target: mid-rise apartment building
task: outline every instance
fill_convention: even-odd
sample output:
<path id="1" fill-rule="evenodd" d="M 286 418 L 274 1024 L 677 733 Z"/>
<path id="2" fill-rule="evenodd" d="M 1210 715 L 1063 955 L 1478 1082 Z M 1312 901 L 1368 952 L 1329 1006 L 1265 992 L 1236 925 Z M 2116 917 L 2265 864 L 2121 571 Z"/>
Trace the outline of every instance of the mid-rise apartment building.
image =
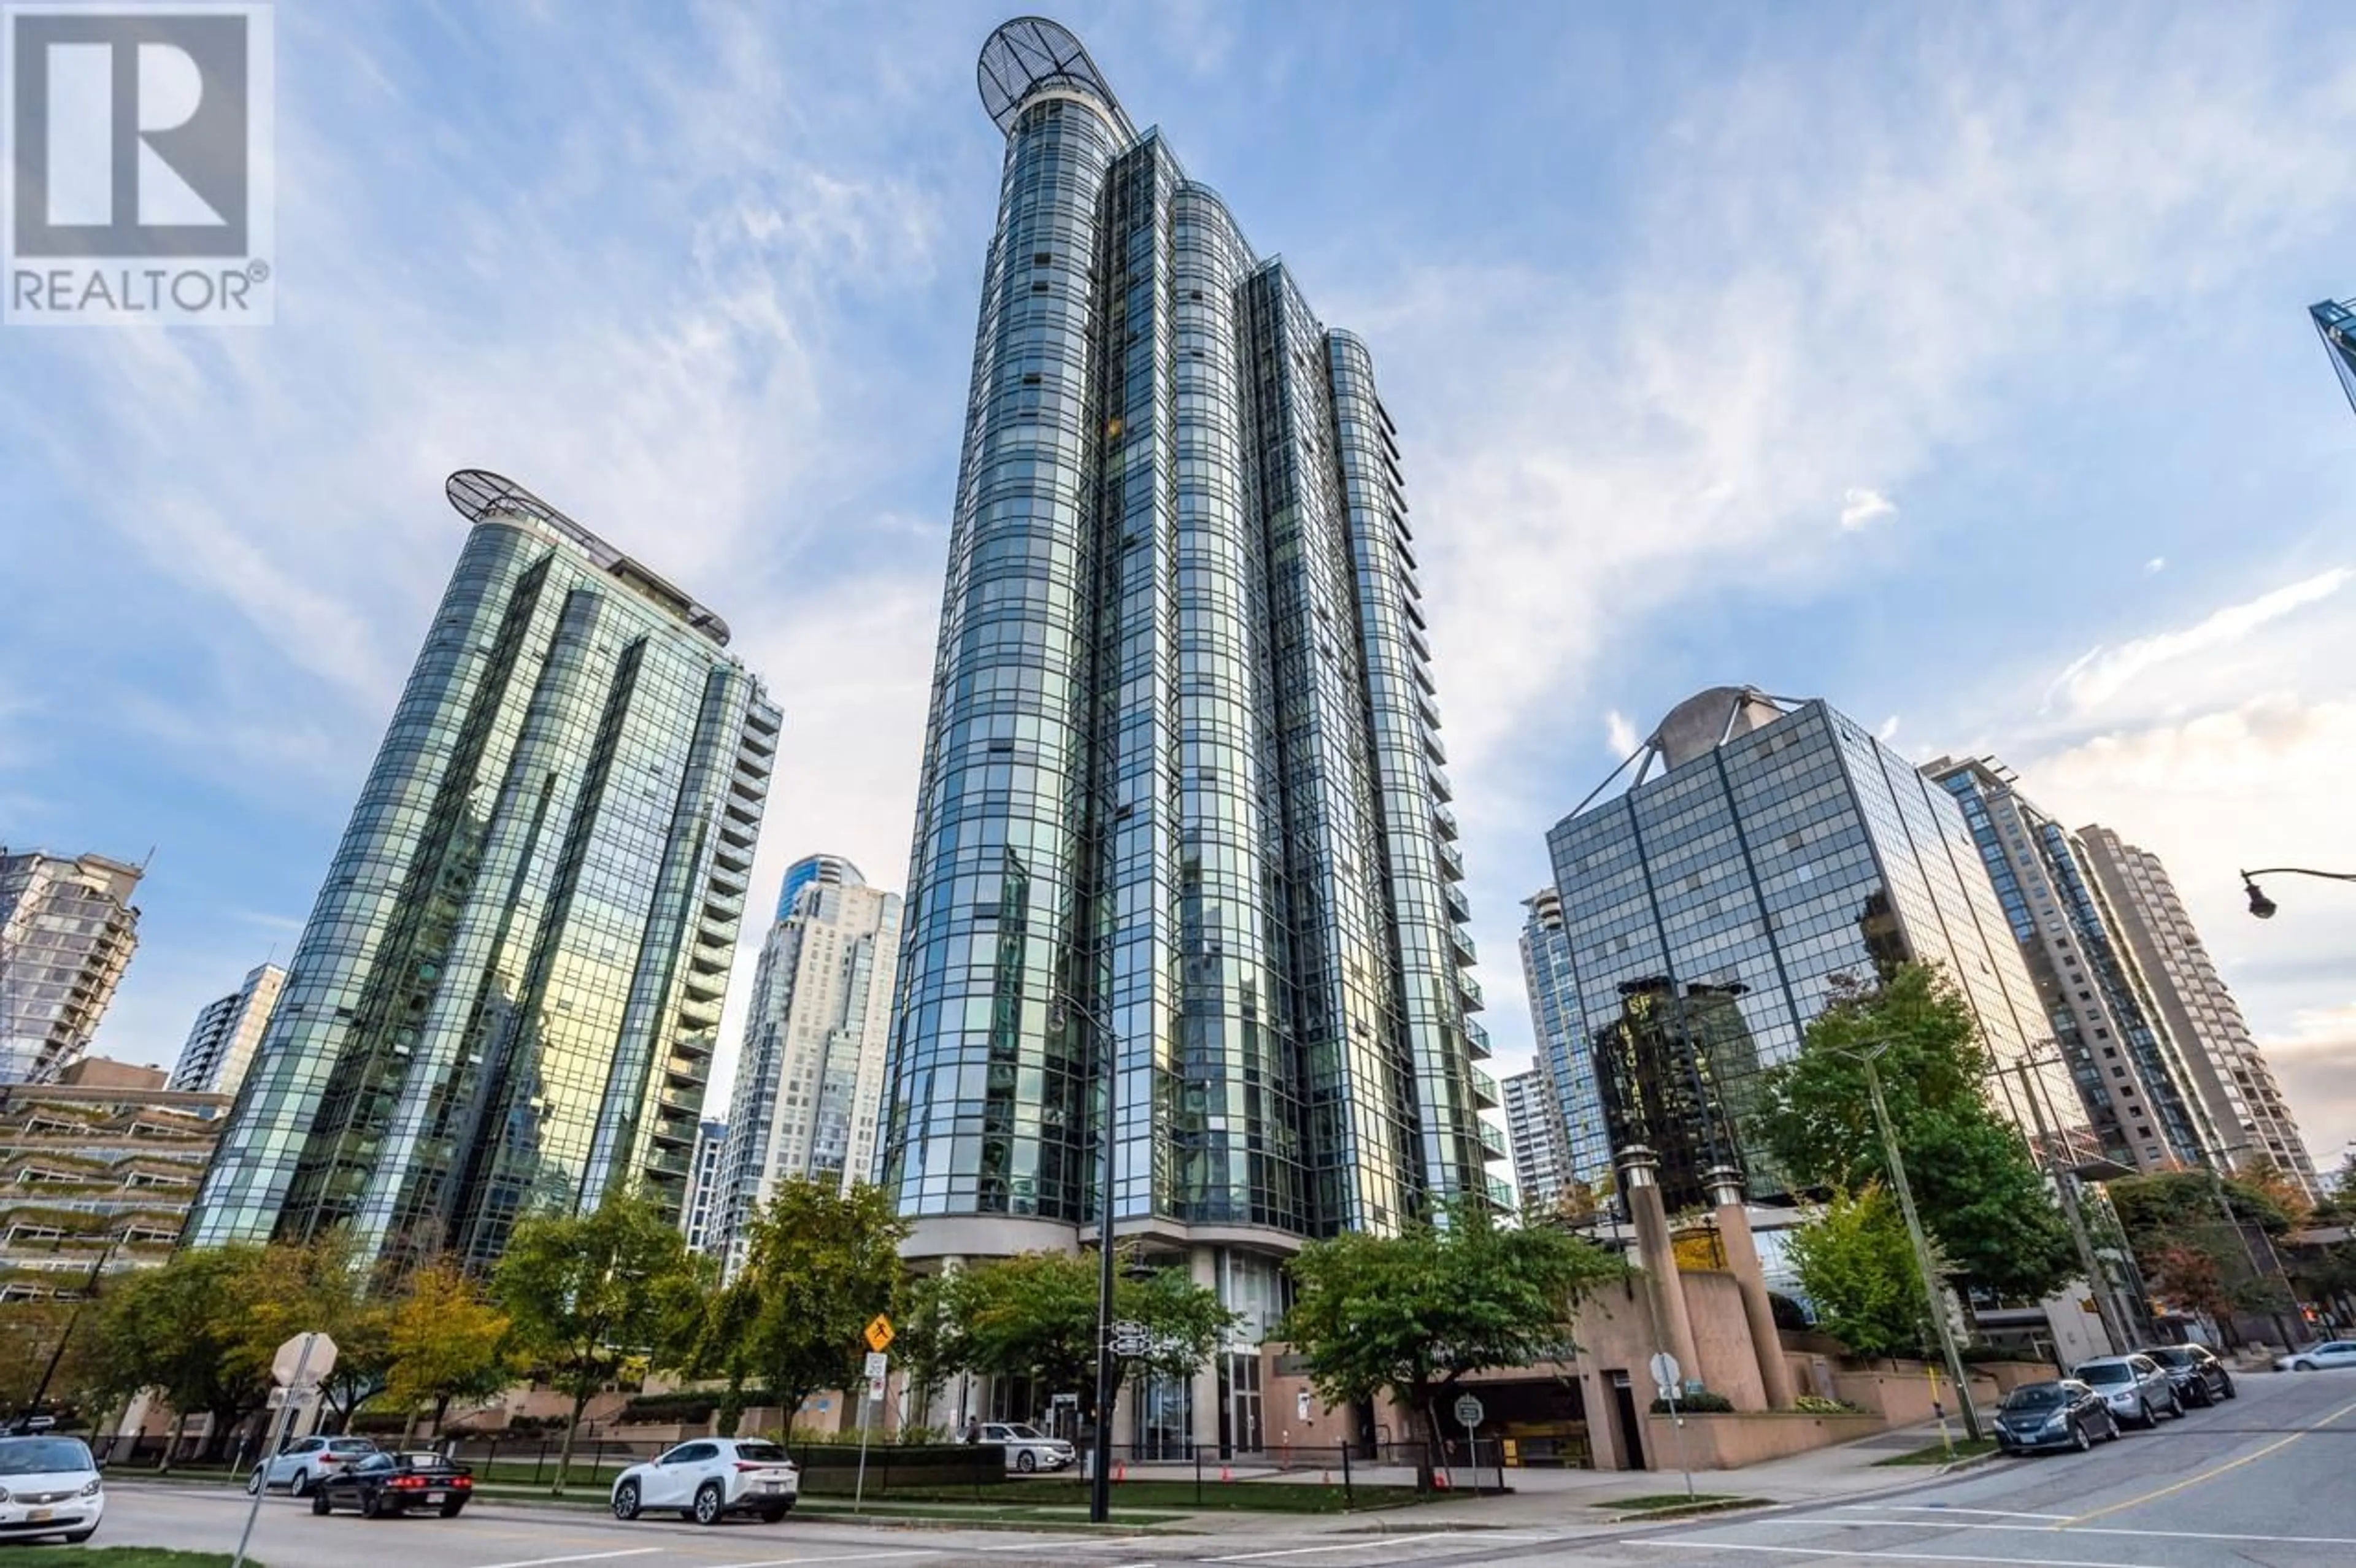
<path id="1" fill-rule="evenodd" d="M 36 850 L 13 852 L 0 845 L 0 1083 L 50 1081 L 87 1051 L 136 946 L 139 910 L 130 902 L 144 869 L 92 853 L 66 859 Z"/>

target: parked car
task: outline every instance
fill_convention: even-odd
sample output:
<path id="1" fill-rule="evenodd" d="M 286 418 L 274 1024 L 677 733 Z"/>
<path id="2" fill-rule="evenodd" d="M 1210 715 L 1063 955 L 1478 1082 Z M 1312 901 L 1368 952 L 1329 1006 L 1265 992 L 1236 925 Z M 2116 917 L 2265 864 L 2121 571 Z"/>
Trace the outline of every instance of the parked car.
<path id="1" fill-rule="evenodd" d="M 70 1543 L 86 1541 L 96 1531 L 104 1511 L 105 1493 L 98 1466 L 87 1445 L 78 1437 L 39 1435 L 0 1437 L 0 1538 L 15 1540 L 58 1534 Z"/>
<path id="2" fill-rule="evenodd" d="M 978 1442 L 1004 1445 L 1008 1469 L 1026 1474 L 1040 1470 L 1057 1471 L 1073 1464 L 1077 1454 L 1069 1441 L 1050 1437 L 1023 1423 L 984 1423 L 979 1429 Z"/>
<path id="3" fill-rule="evenodd" d="M 295 1497 L 306 1496 L 325 1476 L 364 1456 L 380 1452 L 376 1443 L 365 1437 L 314 1436 L 300 1440 L 262 1464 L 257 1465 L 245 1484 L 248 1494 L 283 1485 Z"/>
<path id="4" fill-rule="evenodd" d="M 2142 1348 L 2136 1352 L 2158 1362 L 2167 1371 L 2180 1399 L 2192 1406 L 2211 1407 L 2219 1400 L 2238 1397 L 2231 1372 L 2221 1360 L 2203 1346 L 2186 1344 Z"/>
<path id="5" fill-rule="evenodd" d="M 2059 1380 L 2017 1385 L 2005 1398 L 1997 1411 L 1994 1425 L 1998 1446 L 2005 1453 L 2023 1453 L 2050 1448 L 2072 1447 L 2083 1453 L 2096 1441 L 2115 1441 L 2122 1431 L 2105 1398 L 2083 1381 Z"/>
<path id="6" fill-rule="evenodd" d="M 770 1523 L 783 1519 L 798 1499 L 798 1468 L 777 1444 L 763 1439 L 709 1438 L 680 1444 L 650 1462 L 632 1466 L 617 1477 L 611 1490 L 610 1506 L 615 1518 L 630 1521 L 648 1509 L 675 1509 L 701 1525 L 715 1525 L 731 1513 L 751 1513 Z"/>
<path id="7" fill-rule="evenodd" d="M 2326 1369 L 2356 1367 L 2356 1340 L 2340 1339 L 2322 1342 L 2278 1358 L 2274 1362 L 2276 1371 L 2309 1371 Z"/>
<path id="8" fill-rule="evenodd" d="M 471 1469 L 432 1452 L 395 1454 L 376 1451 L 327 1470 L 311 1490 L 311 1512 L 325 1516 L 339 1506 L 348 1506 L 365 1518 L 397 1517 L 413 1508 L 432 1508 L 445 1519 L 458 1516 L 471 1499 L 473 1484 Z"/>
<path id="9" fill-rule="evenodd" d="M 2148 1428 L 2156 1425 L 2160 1416 L 2181 1417 L 2184 1408 L 2166 1369 L 2147 1355 L 2134 1354 L 2100 1358 L 2079 1363 L 2072 1371 L 2072 1379 L 2090 1385 L 2104 1397 L 2115 1419 Z"/>

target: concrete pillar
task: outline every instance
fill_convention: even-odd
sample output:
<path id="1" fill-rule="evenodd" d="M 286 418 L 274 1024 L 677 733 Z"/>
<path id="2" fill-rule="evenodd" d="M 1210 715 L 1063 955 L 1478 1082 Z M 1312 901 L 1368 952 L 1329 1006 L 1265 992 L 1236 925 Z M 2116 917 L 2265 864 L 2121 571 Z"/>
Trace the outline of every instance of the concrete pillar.
<path id="1" fill-rule="evenodd" d="M 1220 1413 L 1218 1402 L 1220 1360 L 1228 1353 L 1224 1334 L 1221 1342 L 1192 1380 L 1191 1403 L 1192 1438 L 1198 1452 L 1217 1455 Z M 1189 1261 L 1190 1277 L 1195 1285 L 1217 1292 L 1224 1305 L 1234 1305 L 1226 1301 L 1218 1248 L 1197 1244 L 1190 1249 Z"/>
<path id="2" fill-rule="evenodd" d="M 1633 1146 L 1618 1152 L 1615 1160 L 1638 1243 L 1639 1261 L 1644 1271 L 1656 1342 L 1676 1359 L 1685 1380 L 1700 1379 L 1700 1364 L 1658 1180 L 1658 1159 L 1647 1147 Z M 1649 1402 L 1640 1399 L 1640 1410 Z"/>
<path id="3" fill-rule="evenodd" d="M 1728 1268 L 1736 1281 L 1770 1410 L 1793 1409 L 1794 1393 L 1789 1366 L 1784 1358 L 1745 1203 L 1741 1173 L 1730 1167 L 1718 1167 L 1703 1178 L 1715 1203 L 1719 1236 Z"/>

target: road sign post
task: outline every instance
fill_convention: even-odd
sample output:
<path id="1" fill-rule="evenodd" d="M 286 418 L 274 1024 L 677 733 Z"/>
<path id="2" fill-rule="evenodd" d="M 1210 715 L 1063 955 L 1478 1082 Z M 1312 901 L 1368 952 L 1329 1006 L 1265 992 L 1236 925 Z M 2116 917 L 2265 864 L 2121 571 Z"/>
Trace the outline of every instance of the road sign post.
<path id="1" fill-rule="evenodd" d="M 854 1494 L 854 1513 L 863 1508 L 863 1484 L 873 1413 L 883 1397 L 888 1371 L 888 1358 L 880 1349 L 865 1355 L 863 1368 L 865 1390 L 862 1402 L 861 1446 Z M 867 1338 L 872 1345 L 877 1339 L 877 1326 L 882 1325 L 882 1340 L 888 1344 L 893 1337 L 888 1321 L 880 1317 L 868 1328 Z"/>
<path id="2" fill-rule="evenodd" d="M 293 1420 L 307 1396 L 332 1371 L 339 1351 L 334 1340 L 325 1333 L 306 1332 L 292 1338 L 280 1346 L 273 1358 L 273 1375 L 276 1387 L 284 1391 L 279 1419 L 273 1424 L 274 1435 L 258 1459 L 262 1484 L 257 1484 L 232 1561 L 232 1568 L 242 1568 L 262 1498 L 266 1491 L 267 1467 L 284 1444 Z"/>
<path id="3" fill-rule="evenodd" d="M 1673 1424 L 1680 1467 L 1689 1499 L 1696 1495 L 1687 1452 L 1687 1441 L 1684 1435 L 1684 1419 L 1679 1408 L 1682 1371 L 1675 1357 L 1665 1350 L 1654 1354 L 1648 1365 L 1661 1397 L 1666 1403 Z"/>
<path id="4" fill-rule="evenodd" d="M 1476 1429 L 1485 1416 L 1484 1406 L 1475 1395 L 1468 1392 L 1460 1395 L 1453 1406 L 1454 1416 L 1466 1430 L 1468 1455 L 1471 1463 L 1476 1493 L 1479 1482 Z"/>

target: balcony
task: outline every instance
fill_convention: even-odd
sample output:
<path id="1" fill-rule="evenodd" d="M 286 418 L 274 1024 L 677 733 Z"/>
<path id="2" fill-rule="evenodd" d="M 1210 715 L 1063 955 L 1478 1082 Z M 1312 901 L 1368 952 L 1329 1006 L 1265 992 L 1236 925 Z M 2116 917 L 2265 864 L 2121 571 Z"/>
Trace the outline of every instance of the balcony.
<path id="1" fill-rule="evenodd" d="M 1502 1103 L 1500 1089 L 1495 1077 L 1477 1067 L 1470 1067 L 1469 1071 L 1476 1106 L 1482 1109 L 1498 1108 Z"/>
<path id="2" fill-rule="evenodd" d="M 1438 801 L 1444 804 L 1453 799 L 1452 784 L 1443 768 L 1435 763 L 1428 766 L 1426 770 L 1427 781 L 1433 795 Z"/>
<path id="3" fill-rule="evenodd" d="M 1457 978 L 1460 994 L 1466 1012 L 1481 1011 L 1485 1006 L 1484 995 L 1476 978 L 1468 972 L 1460 969 Z M 1485 1031 L 1482 1036 L 1484 1048 L 1486 1044 Z M 1489 1052 L 1484 1049 L 1482 1053 L 1485 1057 Z"/>
<path id="4" fill-rule="evenodd" d="M 1479 1119 L 1475 1125 L 1481 1143 L 1494 1158 L 1503 1159 L 1510 1157 L 1510 1150 L 1506 1136 L 1503 1130 L 1486 1119 Z"/>
<path id="5" fill-rule="evenodd" d="M 1437 856 L 1444 875 L 1451 880 L 1462 880 L 1466 875 L 1462 850 L 1449 838 L 1443 837 L 1439 841 Z"/>
<path id="6" fill-rule="evenodd" d="M 1453 841 L 1460 837 L 1460 829 L 1458 820 L 1454 814 L 1444 805 L 1435 805 L 1432 814 L 1434 823 L 1443 839 Z"/>
<path id="7" fill-rule="evenodd" d="M 1471 917 L 1469 901 L 1457 880 L 1450 880 L 1443 884 L 1443 901 L 1452 920 L 1459 923 L 1469 922 Z"/>
<path id="8" fill-rule="evenodd" d="M 1459 965 L 1468 966 L 1478 961 L 1473 939 L 1469 932 L 1460 925 L 1451 924 L 1450 928 L 1450 938 L 1451 949 Z"/>
<path id="9" fill-rule="evenodd" d="M 1484 1178 L 1487 1195 L 1494 1205 L 1499 1210 L 1510 1212 L 1515 1209 L 1515 1194 L 1509 1183 L 1500 1177 L 1488 1176 Z"/>
<path id="10" fill-rule="evenodd" d="M 1477 1020 L 1468 1017 L 1463 1022 L 1469 1053 L 1474 1061 L 1490 1060 L 1494 1055 L 1493 1044 L 1488 1032 Z M 1460 980 L 1470 981 L 1470 976 L 1460 976 Z"/>

